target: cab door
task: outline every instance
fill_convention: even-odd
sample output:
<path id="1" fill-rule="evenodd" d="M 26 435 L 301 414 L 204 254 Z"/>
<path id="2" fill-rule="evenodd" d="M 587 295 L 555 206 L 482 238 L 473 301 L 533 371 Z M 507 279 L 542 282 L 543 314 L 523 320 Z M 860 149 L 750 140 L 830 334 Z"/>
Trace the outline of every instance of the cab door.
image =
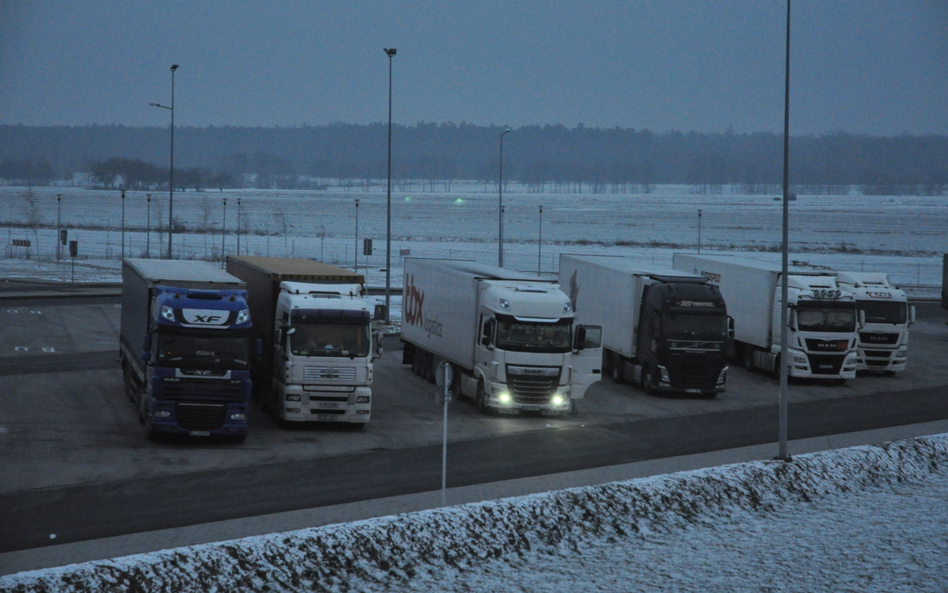
<path id="1" fill-rule="evenodd" d="M 576 329 L 573 348 L 571 365 L 572 369 L 571 376 L 571 399 L 576 400 L 583 399 L 586 391 L 592 384 L 600 380 L 602 376 L 602 326 L 596 325 L 579 325 Z"/>

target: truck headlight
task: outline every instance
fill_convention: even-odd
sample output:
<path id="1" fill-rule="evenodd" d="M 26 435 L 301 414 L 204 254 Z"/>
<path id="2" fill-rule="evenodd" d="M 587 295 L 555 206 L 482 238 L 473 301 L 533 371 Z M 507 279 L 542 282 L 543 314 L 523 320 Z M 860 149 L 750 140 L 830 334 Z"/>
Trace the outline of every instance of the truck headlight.
<path id="1" fill-rule="evenodd" d="M 793 358 L 794 363 L 801 364 L 805 364 L 808 362 L 806 357 L 804 356 L 800 356 L 794 355 Z"/>
<path id="2" fill-rule="evenodd" d="M 660 381 L 664 383 L 670 383 L 670 376 L 667 369 L 663 366 L 659 365 L 658 367 L 660 374 Z"/>
<path id="3" fill-rule="evenodd" d="M 164 305 L 161 308 L 161 317 L 169 321 L 173 322 L 175 321 L 174 310 L 170 306 Z"/>
<path id="4" fill-rule="evenodd" d="M 895 358 L 899 359 L 903 359 L 907 358 L 907 351 L 901 350 L 900 350 L 895 353 Z"/>
<path id="5" fill-rule="evenodd" d="M 370 403 L 370 396 L 357 396 L 356 399 L 356 403 L 359 404 L 366 404 Z"/>
<path id="6" fill-rule="evenodd" d="M 724 385 L 726 382 L 726 377 L 728 369 L 726 365 L 721 371 L 717 380 L 716 385 Z"/>
<path id="7" fill-rule="evenodd" d="M 509 393 L 506 392 L 502 392 L 497 395 L 499 401 L 503 404 L 508 404 L 511 402 L 511 398 Z"/>
<path id="8" fill-rule="evenodd" d="M 552 397 L 551 402 L 554 406 L 559 406 L 563 405 L 566 400 L 565 399 L 562 395 L 558 394 L 557 394 Z"/>
<path id="9" fill-rule="evenodd" d="M 236 323 L 239 324 L 246 323 L 250 318 L 250 313 L 248 309 L 244 309 L 246 310 L 242 310 L 238 313 Z"/>
<path id="10" fill-rule="evenodd" d="M 230 419 L 233 420 L 246 420 L 246 415 L 242 413 L 235 413 L 230 415 Z"/>
<path id="11" fill-rule="evenodd" d="M 301 400 L 301 395 L 299 394 L 291 394 L 287 393 L 285 396 L 286 401 L 291 401 L 300 402 Z"/>

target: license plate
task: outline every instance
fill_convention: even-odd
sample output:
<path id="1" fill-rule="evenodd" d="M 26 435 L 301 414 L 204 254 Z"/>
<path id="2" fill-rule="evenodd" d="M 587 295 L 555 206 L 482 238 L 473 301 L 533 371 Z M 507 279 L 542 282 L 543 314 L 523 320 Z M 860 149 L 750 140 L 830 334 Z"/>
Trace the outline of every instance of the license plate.
<path id="1" fill-rule="evenodd" d="M 702 391 L 699 389 L 686 389 L 686 393 L 699 393 Z"/>
<path id="2" fill-rule="evenodd" d="M 523 406 L 522 410 L 527 411 L 538 411 L 540 410 L 539 406 L 531 405 L 525 405 L 527 406 Z"/>
<path id="3" fill-rule="evenodd" d="M 339 416 L 326 414 L 317 414 L 317 421 L 338 421 L 341 419 Z"/>
<path id="4" fill-rule="evenodd" d="M 193 430 L 188 433 L 192 436 L 210 436 L 210 431 Z"/>
<path id="5" fill-rule="evenodd" d="M 333 402 L 322 402 L 318 404 L 318 408 L 323 409 L 338 409 L 340 406 L 340 404 Z"/>

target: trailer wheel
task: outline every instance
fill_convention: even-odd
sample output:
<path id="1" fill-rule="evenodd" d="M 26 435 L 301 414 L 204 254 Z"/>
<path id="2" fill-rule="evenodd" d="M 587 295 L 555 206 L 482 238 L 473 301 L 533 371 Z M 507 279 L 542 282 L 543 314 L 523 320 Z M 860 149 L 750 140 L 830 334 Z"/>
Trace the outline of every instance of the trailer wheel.
<path id="1" fill-rule="evenodd" d="M 745 344 L 742 349 L 742 358 L 741 360 L 743 368 L 748 371 L 753 371 L 755 367 L 754 364 L 754 352 L 755 348 L 749 344 Z"/>
<path id="2" fill-rule="evenodd" d="M 644 366 L 642 370 L 641 381 L 642 390 L 649 395 L 654 395 L 656 392 L 656 383 L 654 371 L 649 366 Z"/>
<path id="3" fill-rule="evenodd" d="M 478 411 L 482 414 L 486 415 L 490 414 L 490 409 L 487 405 L 487 397 L 484 388 L 483 381 L 478 381 L 475 403 Z"/>

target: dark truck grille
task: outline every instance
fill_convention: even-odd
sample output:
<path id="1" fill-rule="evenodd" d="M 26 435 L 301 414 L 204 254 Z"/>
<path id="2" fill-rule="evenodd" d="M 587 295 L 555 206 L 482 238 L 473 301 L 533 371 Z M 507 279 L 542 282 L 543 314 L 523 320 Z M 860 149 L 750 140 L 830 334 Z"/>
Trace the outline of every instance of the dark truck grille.
<path id="1" fill-rule="evenodd" d="M 716 386 L 717 380 L 724 365 L 718 356 L 709 356 L 697 354 L 672 353 L 667 366 L 672 386 L 688 389 L 710 389 Z"/>
<path id="2" fill-rule="evenodd" d="M 865 345 L 894 345 L 898 342 L 899 334 L 895 333 L 884 333 L 860 332 L 859 335 L 860 341 Z"/>
<path id="3" fill-rule="evenodd" d="M 224 422 L 226 411 L 226 405 L 222 404 L 202 404 L 179 402 L 176 406 L 176 410 L 177 422 L 180 427 L 187 430 L 202 431 L 211 431 L 216 430 L 222 427 Z"/>
<path id="4" fill-rule="evenodd" d="M 185 381 L 173 382 L 165 381 L 163 385 L 164 399 L 179 400 L 185 399 L 189 400 L 198 399 L 237 402 L 243 401 L 243 382 L 238 380 L 231 382 L 233 380 L 202 380 L 198 381 Z"/>
<path id="5" fill-rule="evenodd" d="M 865 350 L 863 359 L 868 366 L 882 366 L 880 367 L 888 366 L 891 356 L 894 351 L 886 350 Z"/>
<path id="6" fill-rule="evenodd" d="M 508 385 L 511 391 L 511 395 L 514 401 L 519 404 L 547 404 L 552 396 L 556 393 L 560 372 L 560 368 L 538 367 L 507 366 Z"/>
<path id="7" fill-rule="evenodd" d="M 844 355 L 837 355 L 815 354 L 809 353 L 808 356 L 811 372 L 815 374 L 828 375 L 834 375 L 839 374 L 841 368 L 845 357 Z"/>

